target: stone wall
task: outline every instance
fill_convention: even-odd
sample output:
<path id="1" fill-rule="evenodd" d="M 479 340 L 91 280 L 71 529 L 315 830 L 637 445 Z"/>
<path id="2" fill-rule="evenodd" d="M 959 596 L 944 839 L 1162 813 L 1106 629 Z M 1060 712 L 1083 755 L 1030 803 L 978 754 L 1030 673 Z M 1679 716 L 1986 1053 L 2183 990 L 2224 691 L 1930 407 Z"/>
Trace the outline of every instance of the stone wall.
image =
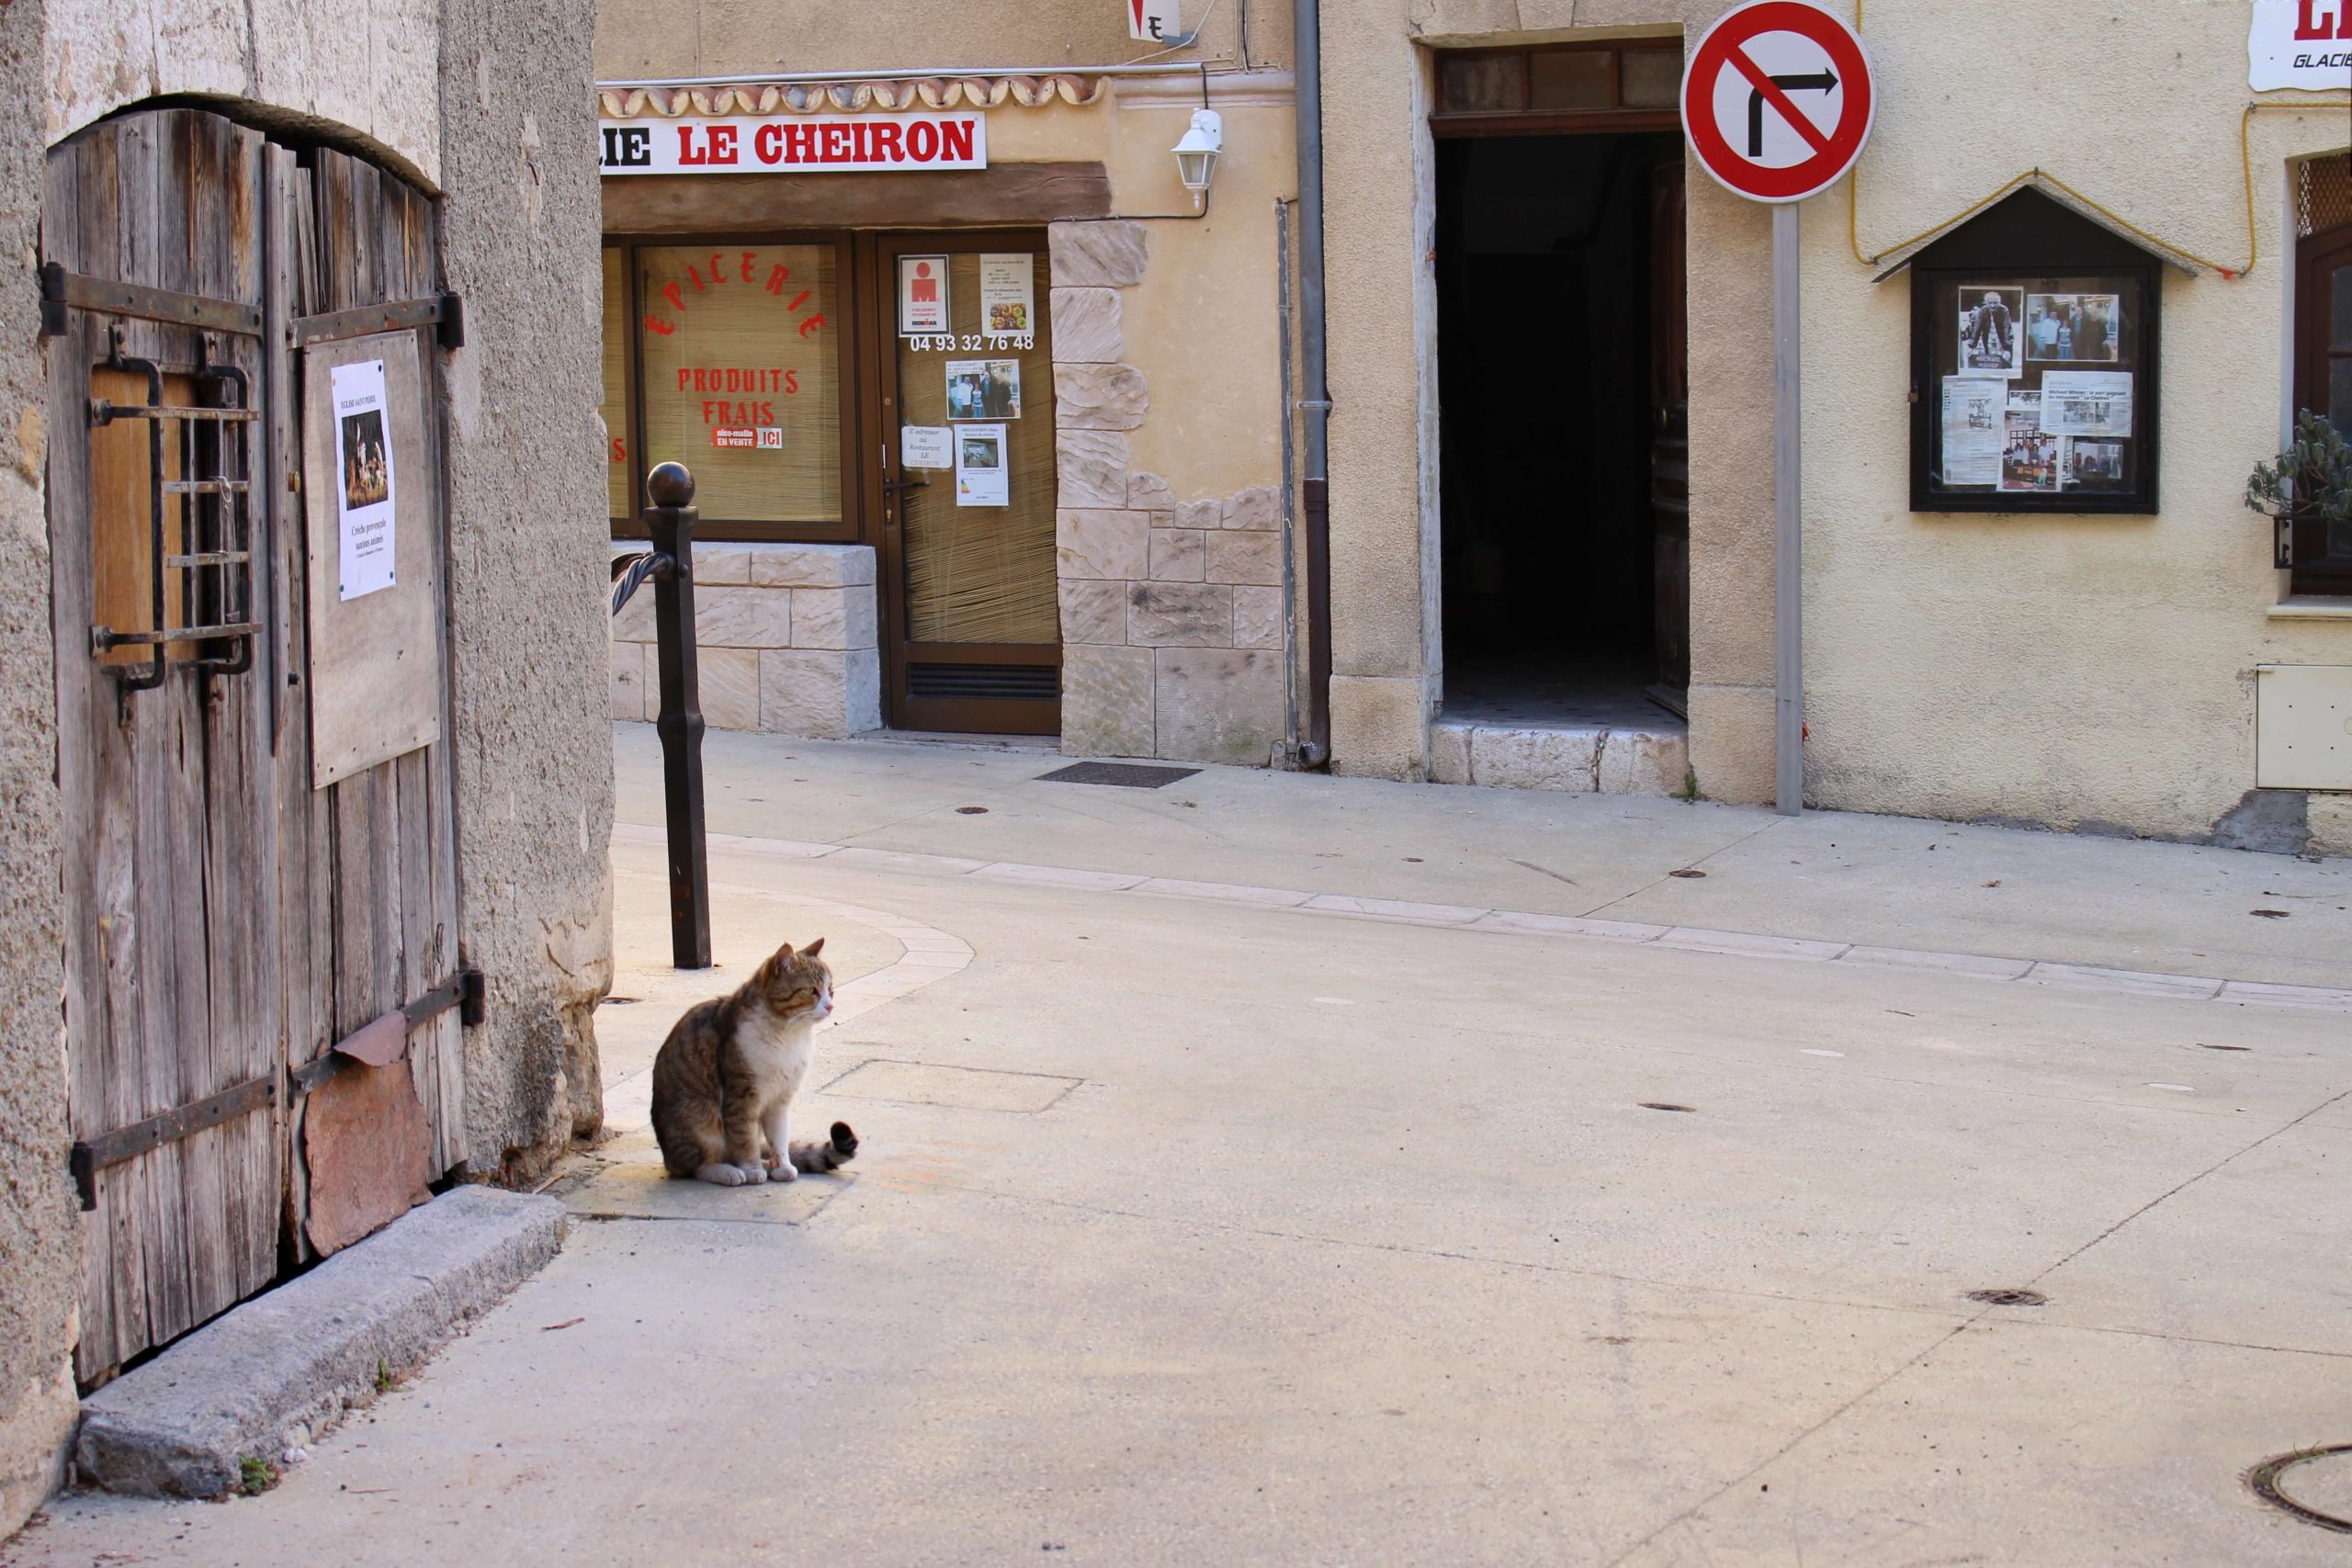
<path id="1" fill-rule="evenodd" d="M 299 0 L 74 0 L 49 10 L 42 48 L 28 57 L 16 81 L 47 85 L 42 140 L 53 143 L 125 106 L 164 96 L 187 96 L 209 108 L 276 130 L 314 135 L 365 153 L 433 189 L 441 186 L 439 0 L 366 0 L 365 4 L 316 5 Z"/>
<path id="2" fill-rule="evenodd" d="M 41 96 L 21 91 L 0 98 L 0 253 L 18 261 L 0 270 L 0 403 L 12 412 L 0 424 L 0 545 L 11 565 L 0 582 L 0 795 L 11 804 L 0 824 L 0 1536 L 14 1529 L 55 1484 L 78 1413 L 71 1369 L 80 1243 L 79 1215 L 66 1168 L 67 1131 L 62 1047 L 62 812 L 54 783 L 55 726 L 48 536 L 43 489 L 45 370 L 34 269 L 45 160 Z M 32 81 L 40 66 L 46 16 L 42 0 L 17 0 L 0 8 L 0 62 L 17 82 Z"/>
<path id="3" fill-rule="evenodd" d="M 1226 497 L 1180 501 L 1166 479 L 1132 468 L 1129 433 L 1143 425 L 1151 410 L 1145 376 L 1124 359 L 1123 293 L 1144 281 L 1149 245 L 1140 223 L 1114 221 L 1056 224 L 1050 229 L 1057 454 L 1057 562 L 1063 648 L 1062 750 L 1067 754 L 1151 757 L 1265 765 L 1286 735 L 1285 509 L 1279 489 L 1259 486 Z"/>
<path id="4" fill-rule="evenodd" d="M 794 543 L 719 543 L 694 548 L 699 703 L 707 728 L 836 739 L 881 727 L 875 552 L 870 547 Z M 612 624 L 611 715 L 616 720 L 652 720 L 660 710 L 653 587 L 649 580 Z M 611 547 L 615 556 L 643 549 L 642 541 L 620 541 Z"/>
<path id="5" fill-rule="evenodd" d="M 614 802 L 611 744 L 603 682 L 608 581 L 605 440 L 596 412 L 601 392 L 601 245 L 594 102 L 586 91 L 594 10 L 589 0 L 513 6 L 491 0 L 449 0 L 443 6 L 439 95 L 444 269 L 448 286 L 466 297 L 468 344 L 447 361 L 450 603 L 463 953 L 488 977 L 488 1024 L 468 1032 L 467 1115 L 474 1173 L 484 1178 L 528 1180 L 602 1118 L 592 1010 L 610 984 L 608 846 Z"/>

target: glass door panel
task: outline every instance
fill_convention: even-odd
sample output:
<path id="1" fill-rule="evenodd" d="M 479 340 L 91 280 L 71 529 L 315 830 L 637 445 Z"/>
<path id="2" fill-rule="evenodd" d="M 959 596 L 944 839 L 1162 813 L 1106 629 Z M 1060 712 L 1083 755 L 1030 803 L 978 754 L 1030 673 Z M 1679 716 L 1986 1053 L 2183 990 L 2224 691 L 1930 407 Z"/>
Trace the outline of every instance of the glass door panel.
<path id="1" fill-rule="evenodd" d="M 879 247 L 880 303 L 889 344 L 884 395 L 885 581 L 897 591 L 886 707 L 900 728 L 1008 733 L 1058 732 L 1058 615 L 1056 569 L 1056 456 L 1046 254 L 1041 238 L 1026 236 L 895 237 Z"/>

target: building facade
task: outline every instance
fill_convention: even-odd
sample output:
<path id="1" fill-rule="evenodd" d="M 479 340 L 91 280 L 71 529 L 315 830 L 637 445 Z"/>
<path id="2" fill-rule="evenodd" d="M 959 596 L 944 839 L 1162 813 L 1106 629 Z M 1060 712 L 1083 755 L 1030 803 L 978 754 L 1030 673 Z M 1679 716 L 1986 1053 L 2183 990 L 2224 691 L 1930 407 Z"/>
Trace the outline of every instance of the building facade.
<path id="1" fill-rule="evenodd" d="M 716 465 L 724 499 L 705 492 L 704 705 L 714 726 L 842 735 L 873 728 L 1057 733 L 1067 752 L 1227 761 L 1441 782 L 1772 798 L 1775 698 L 1770 213 L 1709 180 L 1684 151 L 1678 90 L 1685 53 L 1729 7 L 1719 0 L 1418 0 L 1325 17 L 1315 36 L 1322 267 L 1304 268 L 1293 8 L 1209 7 L 1197 38 L 1136 41 L 1117 5 L 1069 0 L 1002 19 L 751 13 L 606 0 L 597 50 L 607 250 L 606 401 L 616 536 L 650 462 Z M 2283 570 L 2242 491 L 2302 407 L 2335 398 L 2322 252 L 2343 223 L 2347 93 L 2333 83 L 2336 0 L 2211 4 L 2106 23 L 2094 41 L 2064 7 L 2018 14 L 2013 48 L 1955 0 L 1879 0 L 1850 11 L 1875 65 L 1876 128 L 1854 175 L 1804 204 L 1804 795 L 1826 807 L 2299 848 L 2352 843 L 2341 761 L 2278 749 L 2351 699 L 2352 609 L 2323 559 Z M 2145 378 L 2132 434 L 2016 428 L 2018 459 L 1948 493 L 1915 493 L 1915 468 L 1941 459 L 1942 378 L 1915 310 L 1966 256 L 2016 300 L 2019 411 L 2038 401 L 2045 374 Z M 2035 234 L 2036 207 L 2135 283 L 2110 290 L 2056 252 L 1988 253 L 2000 232 Z M 2314 35 L 2298 85 L 2249 85 L 2256 22 Z M 1171 151 L 1204 106 L 1223 131 L 1205 212 L 1189 200 Z M 624 621 L 613 658 L 616 714 L 649 716 L 650 629 Z M 1035 308 L 1028 339 L 992 335 L 980 312 L 1023 255 Z M 954 171 L 915 154 L 917 124 L 965 115 L 985 151 Z M 1328 378 L 1328 490 L 1317 481 L 1308 333 L 1319 299 Z M 930 265 L 944 267 L 947 332 L 909 293 Z M 2131 320 L 2064 350 L 2135 288 Z M 1002 360 L 995 404 L 964 397 Z M 969 483 L 1001 435 L 1004 475 Z"/>
<path id="2" fill-rule="evenodd" d="M 0 678 L 10 812 L 0 835 L 0 1532 L 14 1529 L 63 1475 L 82 1391 L 304 1263 L 368 1234 L 442 1182 L 534 1179 L 602 1114 L 592 1010 L 609 982 L 610 737 L 600 701 L 605 546 L 595 527 L 595 224 L 589 7 L 416 0 L 334 9 L 28 0 L 0 8 L 0 52 L 22 84 L 0 137 L 10 268 L 0 289 L 0 379 L 15 396 L 0 440 L 0 509 L 17 567 L 0 595 Z"/>

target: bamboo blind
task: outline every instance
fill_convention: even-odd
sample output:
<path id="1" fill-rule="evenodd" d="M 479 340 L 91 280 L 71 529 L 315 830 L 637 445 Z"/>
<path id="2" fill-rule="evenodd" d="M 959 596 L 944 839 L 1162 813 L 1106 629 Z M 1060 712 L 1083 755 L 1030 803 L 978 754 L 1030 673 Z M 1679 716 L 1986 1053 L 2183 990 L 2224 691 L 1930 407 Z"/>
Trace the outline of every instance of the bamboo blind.
<path id="1" fill-rule="evenodd" d="M 842 519 L 840 334 L 843 321 L 831 246 L 729 246 L 639 249 L 640 370 L 647 466 L 675 459 L 687 465 L 696 479 L 696 503 L 703 521 L 830 525 Z M 714 432 L 780 430 L 782 448 L 715 445 Z"/>
<path id="2" fill-rule="evenodd" d="M 950 423 L 946 388 L 949 364 L 1012 360 L 1019 368 L 1020 416 L 1005 421 L 1010 503 L 1003 507 L 957 506 L 953 471 L 927 473 L 928 488 L 903 492 L 908 625 L 916 642 L 1051 645 L 1059 640 L 1056 578 L 1056 476 L 1053 387 L 1046 269 L 1042 256 L 1034 258 L 1036 327 L 1032 348 L 916 349 L 922 339 L 898 338 L 900 420 L 904 424 L 935 425 Z M 954 333 L 959 338 L 981 333 L 978 254 L 959 254 L 949 257 L 949 304 Z"/>

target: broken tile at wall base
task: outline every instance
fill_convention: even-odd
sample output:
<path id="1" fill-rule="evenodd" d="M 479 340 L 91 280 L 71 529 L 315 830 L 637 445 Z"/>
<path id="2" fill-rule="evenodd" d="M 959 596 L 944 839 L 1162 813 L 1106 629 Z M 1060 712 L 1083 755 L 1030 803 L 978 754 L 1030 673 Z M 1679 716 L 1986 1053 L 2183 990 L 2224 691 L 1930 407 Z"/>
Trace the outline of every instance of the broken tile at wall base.
<path id="1" fill-rule="evenodd" d="M 1156 683 L 1159 754 L 1165 758 L 1261 766 L 1269 764 L 1273 747 L 1283 736 L 1283 662 L 1278 651 L 1173 647 L 1156 649 Z"/>

